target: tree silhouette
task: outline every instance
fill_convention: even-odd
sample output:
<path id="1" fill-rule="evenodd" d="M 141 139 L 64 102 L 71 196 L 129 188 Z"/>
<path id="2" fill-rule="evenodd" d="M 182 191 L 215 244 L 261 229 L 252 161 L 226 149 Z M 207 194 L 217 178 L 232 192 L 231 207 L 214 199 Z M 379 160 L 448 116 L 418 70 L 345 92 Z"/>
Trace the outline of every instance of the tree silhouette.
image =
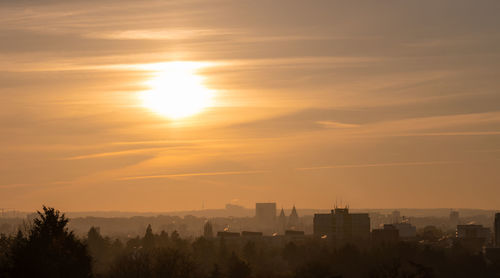
<path id="1" fill-rule="evenodd" d="M 142 244 L 144 248 L 149 249 L 150 249 L 154 248 L 155 244 L 155 237 L 152 231 L 152 228 L 150 224 L 147 227 L 144 237 L 142 240 Z"/>
<path id="2" fill-rule="evenodd" d="M 12 249 L 12 265 L 8 272 L 10 277 L 90 277 L 91 273 L 91 259 L 87 252 L 85 245 L 75 238 L 73 232 L 69 232 L 67 227 L 68 219 L 58 211 L 53 208 L 48 208 L 44 206 L 43 213 L 38 211 L 38 217 L 33 221 L 33 225 L 26 239 L 20 232 L 17 236 Z"/>
<path id="3" fill-rule="evenodd" d="M 227 277 L 232 278 L 243 278 L 250 277 L 251 273 L 251 269 L 247 263 L 239 258 L 233 251 L 228 261 L 228 266 Z"/>

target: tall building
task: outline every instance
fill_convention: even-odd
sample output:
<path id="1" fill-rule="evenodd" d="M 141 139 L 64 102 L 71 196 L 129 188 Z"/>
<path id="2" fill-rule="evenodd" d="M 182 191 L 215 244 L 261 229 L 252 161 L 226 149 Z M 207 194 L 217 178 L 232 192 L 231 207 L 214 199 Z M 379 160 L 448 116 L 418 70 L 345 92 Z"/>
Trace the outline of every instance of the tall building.
<path id="1" fill-rule="evenodd" d="M 496 213 L 495 216 L 494 228 L 495 238 L 495 246 L 499 248 L 500 248 L 500 213 Z"/>
<path id="2" fill-rule="evenodd" d="M 453 226 L 458 225 L 460 221 L 459 218 L 459 212 L 455 210 L 451 210 L 450 213 L 449 218 L 450 222 Z"/>
<path id="3" fill-rule="evenodd" d="M 326 238 L 324 237 L 340 242 L 344 242 L 359 239 L 370 239 L 370 219 L 368 213 L 350 213 L 347 207 L 345 208 L 336 208 L 327 214 L 315 214 L 314 216 L 313 223 L 314 235 L 319 237 Z"/>
<path id="4" fill-rule="evenodd" d="M 288 227 L 292 229 L 296 229 L 299 224 L 299 217 L 295 206 L 293 206 L 291 213 L 288 220 Z"/>
<path id="5" fill-rule="evenodd" d="M 459 239 L 483 239 L 487 241 L 491 238 L 491 230 L 488 228 L 484 227 L 481 225 L 472 224 L 468 224 L 466 225 L 457 225 L 457 229 L 456 236 Z"/>
<path id="6" fill-rule="evenodd" d="M 401 221 L 401 216 L 400 211 L 396 210 L 394 210 L 391 215 L 392 220 L 392 224 L 400 223 Z"/>
<path id="7" fill-rule="evenodd" d="M 207 221 L 204 226 L 204 237 L 208 238 L 212 238 L 213 236 L 213 229 L 211 224 L 210 221 Z"/>
<path id="8" fill-rule="evenodd" d="M 457 230 L 456 234 L 457 240 L 461 243 L 462 247 L 471 252 L 479 252 L 486 246 L 488 246 L 491 241 L 491 230 L 481 225 L 469 224 L 465 225 L 457 225 Z"/>
<path id="9" fill-rule="evenodd" d="M 258 224 L 264 226 L 270 227 L 274 226 L 276 218 L 276 203 L 256 203 L 256 212 L 255 217 Z"/>

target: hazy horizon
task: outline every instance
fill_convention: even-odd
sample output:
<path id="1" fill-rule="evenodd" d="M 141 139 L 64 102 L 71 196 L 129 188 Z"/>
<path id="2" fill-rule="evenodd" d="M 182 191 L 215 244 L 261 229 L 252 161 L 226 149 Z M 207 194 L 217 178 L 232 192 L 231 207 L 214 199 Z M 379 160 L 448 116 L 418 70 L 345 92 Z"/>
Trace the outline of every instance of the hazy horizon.
<path id="1" fill-rule="evenodd" d="M 227 202 L 252 208 L 255 202 L 277 201 L 279 207 L 332 207 L 340 198 L 352 208 L 459 208 L 500 209 L 500 32 L 500 1 L 487 0 L 399 1 L 226 1 L 58 1 L 0 1 L 0 207 L 22 211 L 40 210 L 43 204 L 65 211 L 184 211 L 203 208 L 222 208 Z"/>

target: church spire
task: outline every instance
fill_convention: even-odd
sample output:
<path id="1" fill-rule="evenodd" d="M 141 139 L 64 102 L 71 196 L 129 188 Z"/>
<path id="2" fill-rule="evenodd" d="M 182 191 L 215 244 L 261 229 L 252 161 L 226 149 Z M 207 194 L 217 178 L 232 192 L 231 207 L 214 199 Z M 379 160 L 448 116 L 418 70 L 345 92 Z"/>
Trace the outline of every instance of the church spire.
<path id="1" fill-rule="evenodd" d="M 299 223 L 299 218 L 295 205 L 294 205 L 292 209 L 291 213 L 288 220 L 288 227 L 292 228 L 292 229 L 296 228 L 296 227 Z"/>

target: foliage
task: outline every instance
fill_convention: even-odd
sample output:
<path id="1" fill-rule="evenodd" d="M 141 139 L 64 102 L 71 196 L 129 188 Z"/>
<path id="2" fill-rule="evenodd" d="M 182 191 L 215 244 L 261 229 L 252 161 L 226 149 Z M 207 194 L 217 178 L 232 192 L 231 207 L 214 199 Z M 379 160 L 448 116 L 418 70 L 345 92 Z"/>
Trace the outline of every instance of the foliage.
<path id="1" fill-rule="evenodd" d="M 9 245 L 10 249 L 7 255 L 8 260 L 8 264 L 3 267 L 6 277 L 91 277 L 91 259 L 84 244 L 75 237 L 73 233 L 68 231 L 67 227 L 68 219 L 58 211 L 52 208 L 48 208 L 44 206 L 42 212 L 38 212 L 38 217 L 33 221 L 33 225 L 27 236 L 23 235 L 21 231 L 12 239 Z"/>

